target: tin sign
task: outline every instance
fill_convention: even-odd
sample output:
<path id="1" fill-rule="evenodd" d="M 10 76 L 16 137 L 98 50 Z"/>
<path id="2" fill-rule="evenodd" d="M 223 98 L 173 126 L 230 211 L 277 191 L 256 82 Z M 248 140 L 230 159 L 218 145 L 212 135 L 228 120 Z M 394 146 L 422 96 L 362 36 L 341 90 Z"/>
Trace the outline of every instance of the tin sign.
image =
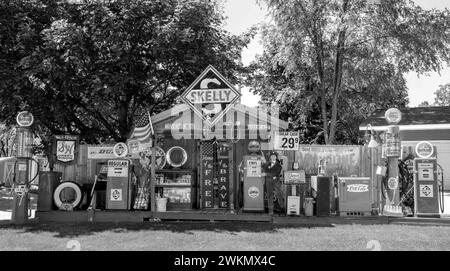
<path id="1" fill-rule="evenodd" d="M 430 142 L 426 141 L 422 141 L 417 144 L 415 148 L 416 154 L 421 158 L 430 158 L 433 154 L 434 150 L 433 146 Z"/>
<path id="2" fill-rule="evenodd" d="M 238 101 L 241 96 L 240 92 L 236 90 L 234 86 L 217 71 L 213 66 L 209 65 L 203 72 L 186 90 L 181 96 L 181 99 L 198 115 L 205 121 L 207 125 L 212 126 L 218 122 L 233 106 Z"/>
<path id="3" fill-rule="evenodd" d="M 26 111 L 21 111 L 23 112 L 19 112 L 16 118 L 16 121 L 19 126 L 24 127 L 30 127 L 34 122 L 34 117 L 30 112 Z"/>
<path id="4" fill-rule="evenodd" d="M 118 142 L 113 148 L 113 152 L 114 156 L 115 156 L 119 158 L 123 158 L 127 156 L 128 154 L 128 148 L 127 144 L 126 144 L 122 142 Z"/>
<path id="5" fill-rule="evenodd" d="M 299 133 L 300 132 L 297 131 L 293 132 L 275 132 L 274 143 L 274 149 L 277 150 L 298 150 L 300 145 L 300 140 Z"/>
<path id="6" fill-rule="evenodd" d="M 401 111 L 396 108 L 389 108 L 385 113 L 385 118 L 388 123 L 393 125 L 397 124 L 401 121 L 402 117 L 402 115 Z"/>
<path id="7" fill-rule="evenodd" d="M 75 159 L 75 141 L 57 141 L 57 150 L 56 154 L 57 160 L 63 162 L 67 162 L 74 161 Z"/>
<path id="8" fill-rule="evenodd" d="M 111 195 L 110 200 L 113 201 L 122 201 L 122 189 L 111 189 Z"/>

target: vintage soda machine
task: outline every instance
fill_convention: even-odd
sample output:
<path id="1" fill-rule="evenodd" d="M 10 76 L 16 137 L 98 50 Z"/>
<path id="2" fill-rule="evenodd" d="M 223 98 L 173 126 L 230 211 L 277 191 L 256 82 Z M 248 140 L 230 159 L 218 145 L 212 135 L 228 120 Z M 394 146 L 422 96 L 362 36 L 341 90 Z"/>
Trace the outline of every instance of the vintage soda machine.
<path id="1" fill-rule="evenodd" d="M 434 151 L 433 145 L 429 142 L 423 141 L 417 144 L 415 148 L 416 154 L 418 157 L 414 159 L 413 169 L 414 175 L 414 213 L 416 217 L 440 217 L 439 210 L 439 199 L 440 193 L 443 193 L 439 187 L 438 172 L 438 166 L 436 158 L 433 157 Z M 441 208 L 443 208 L 443 202 L 441 202 Z"/>
<path id="2" fill-rule="evenodd" d="M 349 216 L 370 215 L 372 208 L 372 185 L 370 177 L 338 177 L 338 190 L 339 208 L 339 212 L 340 216 Z"/>
<path id="3" fill-rule="evenodd" d="M 115 210 L 127 210 L 131 209 L 132 178 L 132 164 L 131 160 L 125 158 L 128 153 L 128 146 L 124 143 L 119 143 L 114 146 L 113 152 L 117 159 L 109 160 L 108 163 L 108 167 L 106 191 L 106 209 Z"/>
<path id="4" fill-rule="evenodd" d="M 264 156 L 261 152 L 260 143 L 256 141 L 250 141 L 248 148 L 250 154 L 243 157 L 243 160 L 241 166 L 241 171 L 243 183 L 243 211 L 259 211 L 264 212 L 264 189 L 265 179 L 262 168 L 265 162 L 266 162 Z"/>

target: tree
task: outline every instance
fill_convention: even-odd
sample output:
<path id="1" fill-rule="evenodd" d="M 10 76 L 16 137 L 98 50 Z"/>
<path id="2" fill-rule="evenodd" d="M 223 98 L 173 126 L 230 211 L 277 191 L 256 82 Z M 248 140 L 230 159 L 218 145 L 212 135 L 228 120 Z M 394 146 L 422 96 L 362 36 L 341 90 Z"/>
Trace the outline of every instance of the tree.
<path id="1" fill-rule="evenodd" d="M 436 89 L 435 96 L 435 105 L 440 106 L 450 106 L 450 83 L 448 83 L 444 85 L 439 85 L 439 87 L 437 91 Z"/>
<path id="2" fill-rule="evenodd" d="M 66 133 L 79 134 L 83 142 L 96 143 L 106 140 L 124 141 L 131 130 L 135 119 L 147 110 L 151 113 L 157 113 L 170 107 L 183 89 L 189 85 L 208 64 L 212 64 L 235 83 L 242 68 L 240 53 L 252 37 L 252 31 L 237 37 L 222 29 L 224 18 L 218 1 L 192 1 L 160 0 L 154 1 L 134 0 L 130 1 L 118 0 L 114 1 L 87 1 L 75 4 L 62 1 L 50 1 L 53 5 L 41 5 L 28 1 L 9 2 L 1 6 L 1 12 L 9 14 L 1 24 L 9 35 L 8 50 L 13 51 L 21 47 L 27 47 L 21 54 L 11 53 L 11 66 L 7 71 L 12 73 L 9 79 L 0 80 L 0 98 L 8 100 L 8 104 L 0 109 L 0 117 L 13 122 L 12 116 L 20 109 L 27 109 L 35 115 L 40 134 L 51 134 Z M 39 9 L 39 18 L 30 17 L 28 11 L 22 14 L 20 10 Z M 16 11 L 7 10 L 11 6 L 16 7 Z M 42 24 L 35 23 L 37 19 L 44 20 Z"/>
<path id="3" fill-rule="evenodd" d="M 424 101 L 422 102 L 417 106 L 420 107 L 429 107 L 433 105 L 430 105 L 428 101 Z"/>
<path id="4" fill-rule="evenodd" d="M 420 73 L 432 70 L 439 71 L 443 62 L 450 62 L 449 32 L 450 18 L 448 10 L 440 11 L 436 10 L 426 11 L 416 6 L 412 2 L 388 0 L 370 3 L 366 1 L 344 0 L 327 1 L 323 0 L 297 0 L 293 1 L 263 0 L 268 6 L 275 23 L 270 30 L 262 32 L 274 36 L 277 44 L 275 48 L 268 42 L 264 42 L 270 58 L 256 65 L 260 68 L 257 72 L 261 76 L 277 77 L 279 85 L 273 84 L 271 89 L 280 92 L 291 91 L 294 96 L 299 96 L 308 103 L 319 103 L 324 144 L 335 144 L 339 121 L 343 114 L 355 112 L 351 108 L 370 114 L 377 106 L 376 97 L 381 98 L 385 107 L 389 104 L 384 102 L 385 98 L 392 102 L 394 97 L 401 98 L 398 106 L 405 104 L 406 93 L 403 73 L 413 70 Z M 261 68 L 265 65 L 274 71 L 268 76 L 268 69 Z M 366 102 L 362 94 L 372 99 Z M 291 85 L 285 90 L 286 83 Z M 312 110 L 302 109 L 308 112 Z"/>

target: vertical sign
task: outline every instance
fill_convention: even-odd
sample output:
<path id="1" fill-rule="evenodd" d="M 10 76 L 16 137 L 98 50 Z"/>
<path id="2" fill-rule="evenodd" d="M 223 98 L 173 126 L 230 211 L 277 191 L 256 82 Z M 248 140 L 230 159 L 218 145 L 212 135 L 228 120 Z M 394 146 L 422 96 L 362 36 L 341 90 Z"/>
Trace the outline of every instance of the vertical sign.
<path id="1" fill-rule="evenodd" d="M 207 142 L 202 142 L 200 146 L 201 150 L 201 198 L 202 208 L 214 208 L 214 188 L 213 181 L 214 175 L 213 168 L 214 170 L 213 151 L 213 144 L 209 141 L 205 141 Z"/>
<path id="2" fill-rule="evenodd" d="M 218 152 L 218 171 L 218 181 L 219 179 L 218 186 L 218 207 L 221 208 L 228 208 L 229 206 L 229 162 L 228 149 L 224 148 L 220 148 Z"/>

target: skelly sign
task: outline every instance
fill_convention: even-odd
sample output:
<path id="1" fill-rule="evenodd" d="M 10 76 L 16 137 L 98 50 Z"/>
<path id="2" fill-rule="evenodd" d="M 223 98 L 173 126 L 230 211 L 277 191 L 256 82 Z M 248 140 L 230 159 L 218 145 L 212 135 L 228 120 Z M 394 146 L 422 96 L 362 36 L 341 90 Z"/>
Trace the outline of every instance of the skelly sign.
<path id="1" fill-rule="evenodd" d="M 195 113 L 202 117 L 208 126 L 212 126 L 218 122 L 234 104 L 238 101 L 241 96 L 241 93 L 235 89 L 233 85 L 220 74 L 214 67 L 210 65 L 203 72 L 186 90 L 181 96 L 182 100 L 193 109 Z"/>

